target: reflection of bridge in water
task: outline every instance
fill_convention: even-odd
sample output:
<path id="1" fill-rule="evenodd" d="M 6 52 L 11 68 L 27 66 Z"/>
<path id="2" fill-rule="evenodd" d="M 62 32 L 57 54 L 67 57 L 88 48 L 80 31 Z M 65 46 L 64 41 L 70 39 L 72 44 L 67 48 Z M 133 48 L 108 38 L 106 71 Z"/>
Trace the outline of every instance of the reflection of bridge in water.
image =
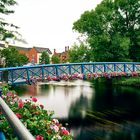
<path id="1" fill-rule="evenodd" d="M 56 64 L 52 64 L 42 65 L 30 66 L 18 67 L 4 68 L 0 68 L 0 76 L 2 81 L 3 79 L 3 73 L 6 73 L 7 71 L 7 80 L 9 84 L 31 84 L 32 80 L 35 79 L 40 81 L 43 80 L 53 80 L 70 79 L 76 78 L 97 77 L 107 77 L 122 76 L 120 75 L 127 76 L 125 75 L 131 76 L 135 76 L 139 75 L 140 69 L 140 62 L 86 62 L 82 63 L 76 63 Z"/>

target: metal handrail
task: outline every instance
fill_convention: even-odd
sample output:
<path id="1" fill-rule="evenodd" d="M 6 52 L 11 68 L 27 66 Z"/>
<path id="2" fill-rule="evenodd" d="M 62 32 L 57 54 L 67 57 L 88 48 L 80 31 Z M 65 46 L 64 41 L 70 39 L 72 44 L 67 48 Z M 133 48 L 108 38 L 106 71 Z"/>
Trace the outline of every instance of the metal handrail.
<path id="1" fill-rule="evenodd" d="M 5 116 L 13 129 L 15 132 L 15 133 L 19 139 L 20 140 L 35 140 L 35 139 L 32 135 L 28 130 L 17 117 L 14 113 L 5 102 L 0 96 L 0 106 L 2 110 L 3 114 L 5 114 Z"/>

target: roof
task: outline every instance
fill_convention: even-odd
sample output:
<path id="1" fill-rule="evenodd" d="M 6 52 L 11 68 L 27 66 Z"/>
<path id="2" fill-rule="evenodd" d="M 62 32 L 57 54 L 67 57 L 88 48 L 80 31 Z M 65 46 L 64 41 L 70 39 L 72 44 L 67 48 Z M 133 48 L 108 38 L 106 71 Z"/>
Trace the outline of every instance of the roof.
<path id="1" fill-rule="evenodd" d="M 22 47 L 13 45 L 9 45 L 9 47 L 14 47 L 18 50 L 29 51 L 31 48 Z"/>
<path id="2" fill-rule="evenodd" d="M 32 48 L 27 47 L 29 48 L 25 47 L 23 47 L 14 45 L 8 44 L 8 47 L 14 47 L 18 50 L 21 50 L 28 51 Z M 0 45 L 0 47 L 5 48 L 6 48 L 5 45 L 6 44 L 1 42 Z"/>
<path id="3" fill-rule="evenodd" d="M 23 47 L 14 45 L 8 44 L 9 47 L 14 47 L 18 50 L 28 51 L 33 48 L 31 47 Z M 42 52 L 46 51 L 50 54 L 52 54 L 52 53 L 49 48 L 37 47 L 33 46 L 35 47 L 32 47 L 36 49 L 38 53 L 42 53 Z M 5 48 L 5 44 L 0 42 L 0 47 Z"/>
<path id="4" fill-rule="evenodd" d="M 46 51 L 50 54 L 52 54 L 52 53 L 49 48 L 36 47 L 32 47 L 36 49 L 38 53 L 42 53 L 42 52 Z"/>

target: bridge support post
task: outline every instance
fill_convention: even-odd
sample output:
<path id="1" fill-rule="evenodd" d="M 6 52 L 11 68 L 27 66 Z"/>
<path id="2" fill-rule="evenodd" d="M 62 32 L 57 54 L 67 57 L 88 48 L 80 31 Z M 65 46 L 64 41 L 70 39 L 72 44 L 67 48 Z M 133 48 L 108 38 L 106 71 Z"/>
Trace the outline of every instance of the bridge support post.
<path id="1" fill-rule="evenodd" d="M 27 73 L 27 80 L 29 84 L 31 84 L 30 81 L 30 77 L 28 68 L 26 69 Z"/>
<path id="2" fill-rule="evenodd" d="M 125 63 L 124 66 L 124 72 L 127 72 L 127 68 Z"/>
<path id="3" fill-rule="evenodd" d="M 58 70 L 58 66 L 55 66 L 55 70 L 56 76 L 59 76 Z"/>
<path id="4" fill-rule="evenodd" d="M 104 64 L 104 72 L 107 72 L 107 66 L 106 65 L 108 64 Z"/>
<path id="5" fill-rule="evenodd" d="M 69 65 L 69 75 L 71 75 L 71 65 Z"/>
<path id="6" fill-rule="evenodd" d="M 42 71 L 42 82 L 44 79 L 44 69 L 43 65 L 41 69 Z"/>
<path id="7" fill-rule="evenodd" d="M 93 64 L 93 73 L 95 73 L 95 64 Z"/>
<path id="8" fill-rule="evenodd" d="M 132 64 L 132 67 L 134 73 L 135 71 L 135 64 Z"/>
<path id="9" fill-rule="evenodd" d="M 114 64 L 114 71 L 115 73 L 117 69 L 116 68 L 116 64 Z"/>
<path id="10" fill-rule="evenodd" d="M 86 76 L 84 72 L 84 65 L 82 63 L 81 68 L 81 73 L 83 74 L 83 78 L 85 81 L 86 77 Z"/>

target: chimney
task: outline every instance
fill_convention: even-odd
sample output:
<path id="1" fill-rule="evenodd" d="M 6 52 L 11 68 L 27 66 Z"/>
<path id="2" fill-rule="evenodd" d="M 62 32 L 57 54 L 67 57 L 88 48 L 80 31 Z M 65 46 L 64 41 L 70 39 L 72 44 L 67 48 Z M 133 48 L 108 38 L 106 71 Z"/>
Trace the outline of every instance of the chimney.
<path id="1" fill-rule="evenodd" d="M 56 49 L 54 49 L 54 54 L 56 54 Z"/>
<path id="2" fill-rule="evenodd" d="M 65 46 L 65 52 L 67 52 L 67 46 Z"/>

